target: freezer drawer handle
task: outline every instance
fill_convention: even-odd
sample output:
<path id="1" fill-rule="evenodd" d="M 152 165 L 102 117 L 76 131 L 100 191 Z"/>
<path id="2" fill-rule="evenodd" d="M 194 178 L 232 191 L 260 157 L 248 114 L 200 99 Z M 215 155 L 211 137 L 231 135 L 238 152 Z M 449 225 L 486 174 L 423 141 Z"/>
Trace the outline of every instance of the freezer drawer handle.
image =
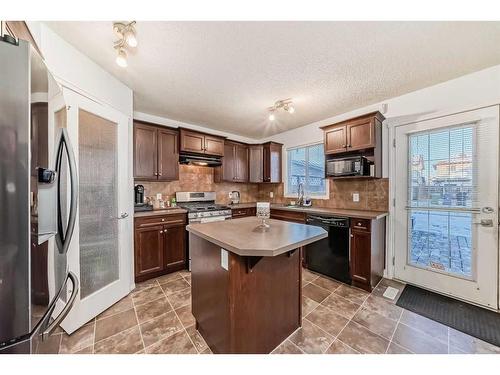
<path id="1" fill-rule="evenodd" d="M 71 309 L 75 301 L 79 291 L 79 282 L 77 276 L 73 272 L 69 271 L 66 282 L 69 278 L 73 285 L 72 293 L 66 305 L 61 312 L 43 332 L 42 335 L 42 339 L 43 341 L 47 339 L 53 331 L 57 328 L 67 315 Z M 62 294 L 66 289 L 62 287 L 56 299 L 56 302 L 60 298 Z"/>

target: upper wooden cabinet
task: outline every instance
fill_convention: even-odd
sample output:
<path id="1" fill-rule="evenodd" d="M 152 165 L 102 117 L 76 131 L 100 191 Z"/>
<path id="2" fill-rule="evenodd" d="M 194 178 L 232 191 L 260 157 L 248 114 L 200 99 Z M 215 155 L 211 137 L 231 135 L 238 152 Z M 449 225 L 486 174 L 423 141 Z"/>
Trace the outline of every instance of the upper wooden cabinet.
<path id="1" fill-rule="evenodd" d="M 263 182 L 272 183 L 282 183 L 282 144 L 274 142 L 268 142 L 263 144 Z"/>
<path id="2" fill-rule="evenodd" d="M 155 181 L 168 181 L 178 179 L 179 168 L 178 165 L 179 156 L 178 147 L 178 133 L 176 130 L 135 121 L 134 124 L 134 177 L 136 180 Z"/>
<path id="3" fill-rule="evenodd" d="M 230 141 L 225 141 L 224 146 L 224 156 L 222 160 L 222 166 L 216 169 L 215 172 L 214 178 L 216 182 L 226 181 L 229 182 L 248 182 L 248 147 L 247 145 Z"/>
<path id="4" fill-rule="evenodd" d="M 249 145 L 249 182 L 254 183 L 259 183 L 263 182 L 263 145 Z"/>
<path id="5" fill-rule="evenodd" d="M 370 149 L 375 148 L 379 142 L 378 133 L 381 133 L 381 122 L 385 119 L 380 112 L 374 112 L 338 123 L 322 127 L 324 131 L 324 140 L 325 154 L 333 154 Z"/>
<path id="6" fill-rule="evenodd" d="M 213 136 L 198 132 L 192 131 L 185 129 L 180 128 L 180 151 L 190 153 L 204 154 L 218 156 L 224 156 L 224 138 L 220 137 Z"/>

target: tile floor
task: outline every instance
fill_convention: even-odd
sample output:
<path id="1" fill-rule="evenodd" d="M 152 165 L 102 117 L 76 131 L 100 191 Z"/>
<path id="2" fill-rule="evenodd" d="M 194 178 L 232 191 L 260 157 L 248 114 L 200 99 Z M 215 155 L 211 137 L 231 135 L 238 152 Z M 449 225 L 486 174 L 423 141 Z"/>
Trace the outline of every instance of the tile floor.
<path id="1" fill-rule="evenodd" d="M 276 354 L 324 353 L 331 354 L 379 353 L 397 354 L 402 353 L 500 353 L 499 348 L 398 307 L 394 301 L 386 299 L 383 294 L 389 285 L 402 290 L 404 285 L 384 278 L 371 294 L 305 270 L 303 274 L 303 325 L 272 352 Z M 211 352 L 201 335 L 196 331 L 190 305 L 190 275 L 188 271 L 182 271 L 138 284 L 133 292 L 71 335 L 60 331 L 51 337 L 48 353 L 84 353 L 88 354 L 125 353 L 205 354 Z"/>

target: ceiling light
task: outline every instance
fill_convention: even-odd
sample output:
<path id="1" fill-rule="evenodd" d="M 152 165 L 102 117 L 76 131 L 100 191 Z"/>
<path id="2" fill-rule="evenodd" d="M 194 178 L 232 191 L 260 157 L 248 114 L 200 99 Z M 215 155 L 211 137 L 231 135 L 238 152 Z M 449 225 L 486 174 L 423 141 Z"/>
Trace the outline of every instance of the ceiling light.
<path id="1" fill-rule="evenodd" d="M 270 122 L 275 120 L 275 116 L 274 112 L 279 110 L 281 109 L 291 114 L 295 113 L 295 109 L 292 105 L 292 102 L 293 103 L 291 98 L 287 98 L 289 99 L 280 100 L 276 101 L 274 105 L 268 108 L 268 111 L 271 112 L 269 116 L 269 118 Z"/>
<path id="2" fill-rule="evenodd" d="M 295 108 L 293 106 L 289 106 L 287 110 L 290 114 L 293 114 L 295 112 Z"/>
<path id="3" fill-rule="evenodd" d="M 129 46 L 134 48 L 137 47 L 138 43 L 137 39 L 136 38 L 135 33 L 132 28 L 131 30 L 127 30 L 124 35 L 125 40 Z"/>
<path id="4" fill-rule="evenodd" d="M 269 116 L 269 120 L 272 121 L 276 120 L 275 119 L 275 116 L 272 112 Z"/>
<path id="5" fill-rule="evenodd" d="M 116 58 L 116 62 L 119 66 L 124 68 L 127 67 L 127 55 L 124 49 L 122 48 L 121 47 L 118 51 L 118 54 Z"/>

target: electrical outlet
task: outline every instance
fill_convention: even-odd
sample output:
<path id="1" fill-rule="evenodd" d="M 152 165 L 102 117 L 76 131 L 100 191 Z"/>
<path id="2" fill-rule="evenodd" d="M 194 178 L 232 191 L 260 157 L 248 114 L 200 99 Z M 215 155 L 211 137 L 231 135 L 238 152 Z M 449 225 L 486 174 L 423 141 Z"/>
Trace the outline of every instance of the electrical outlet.
<path id="1" fill-rule="evenodd" d="M 157 193 L 156 196 L 156 198 L 157 200 L 161 200 L 162 198 L 162 194 L 161 193 Z"/>
<path id="2" fill-rule="evenodd" d="M 359 202 L 359 193 L 353 193 L 352 196 L 353 202 Z"/>
<path id="3" fill-rule="evenodd" d="M 273 198 L 274 196 L 274 192 L 271 191 L 269 194 L 270 198 Z"/>

